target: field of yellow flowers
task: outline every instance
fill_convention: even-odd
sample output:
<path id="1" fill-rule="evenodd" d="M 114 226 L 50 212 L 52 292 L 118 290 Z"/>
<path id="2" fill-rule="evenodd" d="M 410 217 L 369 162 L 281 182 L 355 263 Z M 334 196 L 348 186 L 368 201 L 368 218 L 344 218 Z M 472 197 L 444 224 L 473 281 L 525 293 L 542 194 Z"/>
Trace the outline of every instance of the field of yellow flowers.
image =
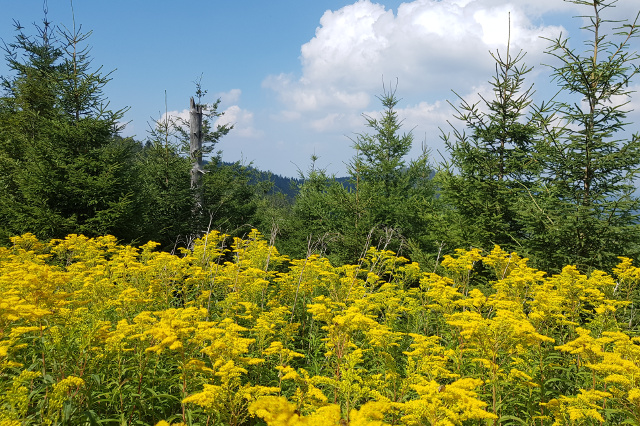
<path id="1" fill-rule="evenodd" d="M 281 255 L 255 230 L 245 239 L 231 240 L 215 231 L 196 241 L 194 248 L 176 255 L 155 251 L 155 242 L 137 248 L 117 244 L 114 237 L 87 238 L 73 234 L 62 240 L 40 241 L 30 234 L 13 238 L 11 248 L 0 248 L 0 425 L 307 425 L 565 425 L 640 424 L 640 347 L 636 315 L 640 270 L 624 257 L 611 275 L 597 271 L 585 276 L 570 265 L 553 277 L 527 266 L 527 260 L 496 247 L 491 253 L 460 250 L 442 261 L 443 274 L 430 273 L 391 252 L 371 249 L 358 265 L 334 266 L 319 256 L 291 260 Z"/>

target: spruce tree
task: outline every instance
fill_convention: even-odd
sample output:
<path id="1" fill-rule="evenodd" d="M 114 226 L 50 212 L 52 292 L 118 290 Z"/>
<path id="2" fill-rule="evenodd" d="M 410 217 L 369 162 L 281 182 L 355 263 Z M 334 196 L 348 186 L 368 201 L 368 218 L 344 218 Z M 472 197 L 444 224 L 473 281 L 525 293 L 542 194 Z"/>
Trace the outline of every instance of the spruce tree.
<path id="1" fill-rule="evenodd" d="M 150 129 L 149 134 L 144 147 L 138 154 L 136 163 L 139 169 L 141 190 L 144 195 L 143 222 L 143 229 L 141 235 L 141 242 L 152 241 L 159 242 L 164 249 L 173 249 L 180 243 L 185 244 L 185 237 L 192 233 L 192 209 L 193 197 L 190 185 L 190 173 L 191 165 L 188 157 L 182 152 L 175 129 L 175 120 L 165 114 L 161 120 L 156 121 Z"/>
<path id="2" fill-rule="evenodd" d="M 530 239 L 527 246 L 538 260 L 541 267 L 556 270 L 566 263 L 576 264 L 585 269 L 612 267 L 617 261 L 617 256 L 636 254 L 639 234 L 638 221 L 639 202 L 635 192 L 634 181 L 637 177 L 640 165 L 640 139 L 637 134 L 626 134 L 631 81 L 640 70 L 640 57 L 637 52 L 630 50 L 631 43 L 638 35 L 638 15 L 632 23 L 606 20 L 603 14 L 616 3 L 610 0 L 571 0 L 587 9 L 583 30 L 590 32 L 590 38 L 585 42 L 586 50 L 582 53 L 572 47 L 568 38 L 561 36 L 551 40 L 547 53 L 555 60 L 552 70 L 560 91 L 555 99 L 539 108 L 538 117 L 544 139 L 538 150 L 544 157 L 544 172 L 535 192 L 535 203 L 530 203 L 524 219 Z"/>
<path id="3" fill-rule="evenodd" d="M 451 158 L 440 175 L 443 201 L 453 207 L 459 225 L 460 243 L 490 250 L 495 243 L 506 249 L 519 249 L 526 235 L 518 220 L 519 200 L 527 194 L 541 167 L 534 148 L 538 131 L 527 111 L 531 104 L 532 86 L 525 86 L 525 77 L 532 69 L 523 63 L 525 54 L 521 51 L 513 57 L 509 43 L 504 57 L 498 52 L 491 54 L 495 61 L 495 74 L 491 82 L 493 98 L 484 98 L 472 104 L 458 96 L 462 103 L 457 107 L 453 106 L 456 112 L 455 118 L 465 124 L 466 130 L 459 130 L 452 123 L 453 137 L 443 132 L 442 136 Z"/>
<path id="4" fill-rule="evenodd" d="M 349 165 L 352 191 L 352 202 L 343 204 L 351 207 L 351 212 L 346 216 L 350 219 L 350 243 L 352 256 L 361 252 L 364 245 L 381 245 L 394 250 L 404 250 L 405 255 L 410 254 L 406 243 L 415 250 L 433 250 L 433 237 L 429 215 L 424 213 L 431 211 L 435 190 L 431 179 L 433 174 L 428 162 L 428 151 L 424 145 L 421 154 L 415 159 L 407 162 L 406 159 L 413 145 L 414 139 L 412 133 L 400 133 L 403 124 L 396 110 L 397 105 L 400 100 L 396 95 L 397 88 L 388 87 L 378 98 L 384 108 L 378 118 L 365 115 L 366 125 L 373 132 L 358 134 L 353 144 L 356 154 Z"/>
<path id="5" fill-rule="evenodd" d="M 395 193 L 399 187 L 403 185 L 403 176 L 406 170 L 404 158 L 409 152 L 413 143 L 413 135 L 409 133 L 397 134 L 403 125 L 395 109 L 399 101 L 395 94 L 396 90 L 390 89 L 384 91 L 382 95 L 378 97 L 383 107 L 380 119 L 364 115 L 367 127 L 373 130 L 373 134 L 364 133 L 358 134 L 352 146 L 357 152 L 350 166 L 350 173 L 352 177 L 377 186 L 382 192 L 383 196 L 388 197 Z"/>
<path id="6" fill-rule="evenodd" d="M 350 203 L 350 196 L 348 191 L 335 177 L 328 174 L 325 169 L 317 167 L 318 156 L 314 154 L 311 158 L 311 167 L 305 172 L 299 170 L 299 178 L 295 180 L 295 198 L 289 206 L 283 197 L 272 198 L 271 216 L 264 225 L 267 232 L 274 226 L 278 229 L 278 248 L 284 253 L 294 258 L 303 258 L 311 254 L 319 254 L 328 258 L 337 265 L 347 259 L 353 259 L 344 253 L 343 225 L 351 223 L 350 218 L 345 217 L 347 210 L 346 205 Z"/>
<path id="7" fill-rule="evenodd" d="M 110 111 L 102 91 L 110 78 L 99 70 L 91 70 L 88 49 L 83 46 L 89 34 L 79 30 L 60 30 L 57 38 L 53 26 L 45 19 L 34 37 L 27 35 L 18 23 L 16 41 L 5 46 L 5 58 L 12 75 L 2 77 L 3 96 L 0 103 L 0 218 L 2 239 L 16 233 L 35 232 L 40 238 L 59 237 L 72 233 L 92 235 L 111 233 L 130 241 L 139 233 L 139 205 L 135 196 L 137 180 L 133 159 L 137 146 L 133 141 L 118 137 L 118 123 L 124 111 Z"/>

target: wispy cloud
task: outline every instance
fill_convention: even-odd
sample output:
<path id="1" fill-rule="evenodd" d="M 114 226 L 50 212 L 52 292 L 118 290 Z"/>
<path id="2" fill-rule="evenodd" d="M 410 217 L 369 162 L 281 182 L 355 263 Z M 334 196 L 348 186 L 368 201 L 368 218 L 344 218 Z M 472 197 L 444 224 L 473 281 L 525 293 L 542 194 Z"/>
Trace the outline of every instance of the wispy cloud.
<path id="1" fill-rule="evenodd" d="M 226 92 L 220 92 L 214 95 L 214 99 L 221 99 L 221 102 L 225 104 L 234 104 L 239 102 L 242 92 L 241 90 L 236 88 Z"/>
<path id="2" fill-rule="evenodd" d="M 223 110 L 223 115 L 217 118 L 214 124 L 215 126 L 220 125 L 230 124 L 234 126 L 232 131 L 235 137 L 246 138 L 257 138 L 263 136 L 263 132 L 254 128 L 254 114 L 250 111 L 241 108 L 237 105 L 233 105 Z"/>
<path id="3" fill-rule="evenodd" d="M 260 137 L 264 135 L 263 131 L 257 130 L 254 124 L 254 112 L 243 108 L 238 105 L 242 93 L 240 89 L 233 89 L 227 92 L 221 92 L 214 95 L 214 99 L 221 99 L 221 106 L 225 108 L 218 111 L 222 114 L 213 120 L 213 126 L 230 124 L 234 126 L 233 131 L 233 138 L 247 138 L 252 139 Z M 157 123 L 161 123 L 168 119 L 174 123 L 188 123 L 190 118 L 190 109 L 184 109 L 181 111 L 170 111 L 162 114 Z"/>

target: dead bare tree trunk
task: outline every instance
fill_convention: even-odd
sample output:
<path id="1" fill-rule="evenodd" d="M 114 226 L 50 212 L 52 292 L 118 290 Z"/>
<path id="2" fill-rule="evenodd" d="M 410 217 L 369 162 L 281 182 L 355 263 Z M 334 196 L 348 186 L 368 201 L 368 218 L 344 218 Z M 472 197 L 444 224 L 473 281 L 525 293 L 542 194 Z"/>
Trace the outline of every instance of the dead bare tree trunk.
<path id="1" fill-rule="evenodd" d="M 201 181 L 203 173 L 202 146 L 203 138 L 202 125 L 203 109 L 202 105 L 197 105 L 191 96 L 190 103 L 190 158 L 192 163 L 191 176 L 191 187 L 194 192 L 194 213 L 199 214 L 202 210 L 202 196 Z"/>

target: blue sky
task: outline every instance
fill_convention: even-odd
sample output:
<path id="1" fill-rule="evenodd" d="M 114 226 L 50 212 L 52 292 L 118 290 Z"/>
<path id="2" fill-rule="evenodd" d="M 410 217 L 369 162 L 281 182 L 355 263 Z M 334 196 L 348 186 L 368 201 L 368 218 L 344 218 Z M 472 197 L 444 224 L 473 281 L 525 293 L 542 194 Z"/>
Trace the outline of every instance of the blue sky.
<path id="1" fill-rule="evenodd" d="M 236 128 L 217 145 L 226 161 L 252 162 L 256 167 L 292 177 L 309 168 L 311 154 L 319 155 L 318 165 L 333 174 L 345 175 L 347 163 L 354 154 L 350 138 L 366 130 L 362 114 L 376 115 L 379 105 L 376 97 L 382 90 L 382 81 L 398 81 L 399 112 L 406 131 L 413 130 L 415 141 L 411 156 L 417 156 L 423 143 L 430 149 L 434 164 L 446 155 L 438 128 L 446 129 L 453 114 L 446 100 L 456 101 L 451 89 L 468 99 L 491 93 L 487 83 L 495 68 L 488 51 L 505 50 L 510 12 L 512 49 L 527 51 L 526 63 L 535 67 L 529 81 L 536 84 L 538 100 L 550 96 L 554 87 L 548 83 L 548 69 L 539 64 L 550 61 L 543 52 L 548 43 L 539 37 L 556 37 L 561 31 L 570 37 L 575 48 L 583 35 L 578 29 L 581 20 L 570 18 L 581 10 L 559 0 L 483 0 L 347 1 L 275 0 L 191 1 L 187 6 L 176 1 L 116 0 L 107 1 L 77 0 L 73 2 L 76 24 L 94 32 L 88 41 L 95 66 L 114 73 L 104 92 L 114 109 L 130 107 L 124 119 L 130 122 L 122 134 L 145 140 L 149 126 L 165 112 L 165 90 L 169 114 L 184 115 L 196 80 L 202 75 L 202 86 L 209 91 L 206 102 L 222 97 L 223 120 L 235 123 Z M 43 0 L 0 0 L 0 38 L 8 43 L 14 38 L 13 20 L 19 21 L 30 34 L 33 24 L 43 20 Z M 58 25 L 73 26 L 69 0 L 47 0 L 48 19 Z M 609 17 L 634 17 L 640 7 L 636 0 L 621 0 Z M 2 60 L 0 75 L 8 72 Z"/>

